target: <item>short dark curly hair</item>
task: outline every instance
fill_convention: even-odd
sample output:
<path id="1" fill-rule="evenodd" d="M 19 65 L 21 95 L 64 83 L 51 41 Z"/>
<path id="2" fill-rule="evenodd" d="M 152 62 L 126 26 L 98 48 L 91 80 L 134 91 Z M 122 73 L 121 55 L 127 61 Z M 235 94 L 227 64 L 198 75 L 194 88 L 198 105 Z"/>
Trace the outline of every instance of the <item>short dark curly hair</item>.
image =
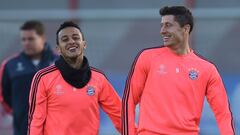
<path id="1" fill-rule="evenodd" d="M 189 32 L 190 34 L 192 30 L 194 25 L 194 22 L 192 14 L 190 10 L 183 6 L 172 6 L 170 7 L 166 6 L 162 8 L 161 8 L 159 12 L 161 16 L 169 15 L 173 15 L 175 19 L 175 21 L 177 21 L 180 25 L 182 27 L 187 24 L 191 25 L 190 26 L 190 30 Z"/>
<path id="2" fill-rule="evenodd" d="M 66 21 L 62 23 L 58 29 L 56 33 L 56 41 L 57 45 L 59 45 L 59 41 L 58 41 L 59 39 L 58 35 L 61 30 L 68 27 L 73 27 L 78 29 L 82 35 L 82 39 L 85 40 L 84 37 L 84 36 L 81 29 L 78 25 L 79 24 L 77 24 L 72 21 Z"/>

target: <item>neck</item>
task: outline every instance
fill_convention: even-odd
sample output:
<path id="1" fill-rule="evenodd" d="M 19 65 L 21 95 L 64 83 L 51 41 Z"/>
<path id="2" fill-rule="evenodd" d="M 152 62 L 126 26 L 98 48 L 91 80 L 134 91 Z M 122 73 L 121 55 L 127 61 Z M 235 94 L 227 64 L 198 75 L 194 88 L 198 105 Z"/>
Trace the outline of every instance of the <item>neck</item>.
<path id="1" fill-rule="evenodd" d="M 42 53 L 38 53 L 40 54 L 28 55 L 31 60 L 40 60 L 42 57 Z"/>
<path id="2" fill-rule="evenodd" d="M 179 45 L 180 46 L 169 47 L 175 54 L 180 55 L 185 55 L 191 52 L 191 50 L 189 46 L 188 45 L 184 46 L 186 45 L 183 46 Z"/>
<path id="3" fill-rule="evenodd" d="M 76 69 L 80 69 L 82 65 L 83 61 L 83 56 L 77 56 L 79 57 L 71 58 L 67 58 L 63 57 L 66 62 L 73 68 Z"/>
<path id="4" fill-rule="evenodd" d="M 175 45 L 169 46 L 169 47 L 175 54 L 180 55 L 185 55 L 191 52 L 191 49 L 189 45 L 188 40 L 185 40 L 183 43 Z"/>

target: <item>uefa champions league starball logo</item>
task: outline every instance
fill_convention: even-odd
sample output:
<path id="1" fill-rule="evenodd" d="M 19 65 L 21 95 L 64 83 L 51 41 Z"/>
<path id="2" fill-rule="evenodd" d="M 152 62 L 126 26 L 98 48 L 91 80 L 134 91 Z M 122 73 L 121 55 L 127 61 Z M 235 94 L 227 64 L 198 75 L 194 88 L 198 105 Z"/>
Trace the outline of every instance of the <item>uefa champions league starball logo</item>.
<path id="1" fill-rule="evenodd" d="M 87 89 L 87 95 L 92 96 L 95 94 L 95 88 L 91 86 L 88 86 Z"/>

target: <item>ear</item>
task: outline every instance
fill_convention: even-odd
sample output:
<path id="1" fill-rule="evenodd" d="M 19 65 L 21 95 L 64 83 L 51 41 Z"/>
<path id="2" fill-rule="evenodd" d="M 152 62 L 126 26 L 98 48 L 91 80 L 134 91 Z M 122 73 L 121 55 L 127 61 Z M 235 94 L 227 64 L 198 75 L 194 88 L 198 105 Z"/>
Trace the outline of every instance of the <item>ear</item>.
<path id="1" fill-rule="evenodd" d="M 187 23 L 184 27 L 185 32 L 188 33 L 190 32 L 190 25 L 188 24 Z"/>
<path id="2" fill-rule="evenodd" d="M 87 45 L 86 41 L 82 41 L 82 42 L 84 49 L 86 49 Z"/>
<path id="3" fill-rule="evenodd" d="M 59 54 L 61 54 L 61 51 L 59 45 L 56 45 L 56 49 Z"/>

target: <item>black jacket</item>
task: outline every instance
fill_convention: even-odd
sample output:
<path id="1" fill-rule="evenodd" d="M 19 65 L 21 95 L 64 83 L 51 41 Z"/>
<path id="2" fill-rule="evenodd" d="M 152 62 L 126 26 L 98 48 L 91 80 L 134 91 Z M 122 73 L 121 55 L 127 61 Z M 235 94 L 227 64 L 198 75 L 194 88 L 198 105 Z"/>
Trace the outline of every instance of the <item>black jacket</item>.
<path id="1" fill-rule="evenodd" d="M 34 75 L 37 71 L 50 65 L 54 63 L 55 59 L 58 57 L 52 50 L 48 44 L 45 44 L 45 46 L 40 63 L 36 67 L 32 62 L 32 60 L 23 52 L 22 52 L 18 55 L 8 60 L 7 61 L 3 66 L 2 64 L 3 71 L 2 75 L 0 79 L 2 79 L 1 82 L 3 101 L 6 104 L 12 109 L 13 115 L 13 119 L 14 135 L 27 135 L 28 116 L 29 100 L 29 95 L 31 84 L 32 79 Z"/>

